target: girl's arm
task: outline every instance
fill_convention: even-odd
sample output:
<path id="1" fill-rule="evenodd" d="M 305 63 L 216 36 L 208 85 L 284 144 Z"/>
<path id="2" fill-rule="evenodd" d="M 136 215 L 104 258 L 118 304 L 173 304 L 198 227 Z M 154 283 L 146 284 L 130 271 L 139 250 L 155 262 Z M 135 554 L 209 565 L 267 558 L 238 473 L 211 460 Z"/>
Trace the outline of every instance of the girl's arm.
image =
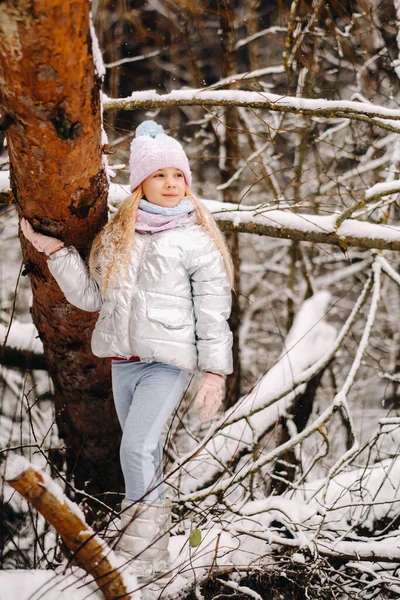
<path id="1" fill-rule="evenodd" d="M 77 251 L 74 247 L 65 248 L 64 243 L 56 238 L 35 232 L 30 223 L 23 217 L 20 223 L 22 233 L 38 251 L 44 253 L 49 257 L 48 262 L 49 269 L 69 302 L 79 308 L 91 312 L 97 311 L 101 308 L 102 298 L 100 288 L 97 282 L 91 278 L 85 263 Z"/>
<path id="2" fill-rule="evenodd" d="M 100 310 L 102 303 L 102 297 L 99 284 L 90 276 L 88 268 L 76 249 L 73 247 L 66 247 L 50 255 L 47 263 L 48 267 L 68 301 L 75 306 L 85 311 L 94 312 Z"/>
<path id="3" fill-rule="evenodd" d="M 202 242 L 199 246 L 196 239 L 196 246 L 192 251 L 187 266 L 191 281 L 196 324 L 196 341 L 198 353 L 198 366 L 200 371 L 207 371 L 222 375 L 226 375 L 232 372 L 232 334 L 229 327 L 228 320 L 231 310 L 231 287 L 223 259 L 218 249 L 207 233 L 200 237 Z"/>

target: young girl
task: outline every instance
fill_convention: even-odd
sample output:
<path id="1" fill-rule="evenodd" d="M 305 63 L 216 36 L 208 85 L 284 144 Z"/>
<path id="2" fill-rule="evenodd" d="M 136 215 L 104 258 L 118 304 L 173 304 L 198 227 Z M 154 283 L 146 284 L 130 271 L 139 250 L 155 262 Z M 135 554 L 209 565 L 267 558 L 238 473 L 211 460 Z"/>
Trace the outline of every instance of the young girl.
<path id="1" fill-rule="evenodd" d="M 92 336 L 92 351 L 97 357 L 111 357 L 113 394 L 117 413 L 123 431 L 120 454 L 126 489 L 126 498 L 122 505 L 122 526 L 126 528 L 118 546 L 133 557 L 140 554 L 141 574 L 148 575 L 162 570 L 167 557 L 169 505 L 164 499 L 161 436 L 167 420 L 181 399 L 188 382 L 189 373 L 200 371 L 202 376 L 195 400 L 202 420 L 211 419 L 223 399 L 224 376 L 232 372 L 232 337 L 227 321 L 231 310 L 232 265 L 225 242 L 212 216 L 191 192 L 191 174 L 188 159 L 180 143 L 164 133 L 163 127 L 152 121 L 145 121 L 138 127 L 131 145 L 130 166 L 130 196 L 123 201 L 116 214 L 95 239 L 90 253 L 90 272 L 74 247 L 65 248 L 60 240 L 36 233 L 24 218 L 20 228 L 36 249 L 49 255 L 48 267 L 70 303 L 86 311 L 101 311 Z M 153 538 L 156 543 L 148 547 Z"/>

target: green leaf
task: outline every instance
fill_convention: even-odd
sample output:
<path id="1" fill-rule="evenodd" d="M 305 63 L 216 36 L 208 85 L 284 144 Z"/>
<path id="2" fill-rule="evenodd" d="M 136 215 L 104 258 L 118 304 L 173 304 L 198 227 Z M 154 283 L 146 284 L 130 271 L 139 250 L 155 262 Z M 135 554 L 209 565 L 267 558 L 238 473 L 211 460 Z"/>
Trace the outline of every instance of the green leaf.
<path id="1" fill-rule="evenodd" d="M 200 530 L 196 528 L 191 530 L 189 536 L 189 543 L 192 548 L 195 548 L 199 546 L 202 540 L 202 536 Z"/>

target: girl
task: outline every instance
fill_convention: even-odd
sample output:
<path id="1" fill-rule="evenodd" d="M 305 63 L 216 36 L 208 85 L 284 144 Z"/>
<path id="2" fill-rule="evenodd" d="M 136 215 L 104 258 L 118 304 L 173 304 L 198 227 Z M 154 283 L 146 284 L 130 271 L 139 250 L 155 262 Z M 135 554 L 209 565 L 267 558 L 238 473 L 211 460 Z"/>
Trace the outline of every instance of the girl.
<path id="1" fill-rule="evenodd" d="M 49 268 L 69 302 L 86 311 L 101 311 L 92 336 L 92 351 L 97 357 L 111 357 L 113 395 L 122 433 L 120 454 L 127 495 L 122 505 L 122 527 L 126 528 L 118 548 L 133 557 L 141 553 L 139 561 L 134 562 L 141 576 L 163 571 L 168 555 L 168 529 L 170 506 L 164 499 L 161 437 L 166 421 L 181 399 L 188 382 L 189 373 L 199 371 L 203 374 L 194 402 L 200 409 L 200 420 L 208 420 L 215 414 L 223 398 L 224 376 L 232 372 L 232 337 L 227 321 L 231 309 L 232 263 L 225 242 L 212 216 L 191 192 L 191 174 L 188 159 L 180 143 L 164 133 L 163 127 L 152 121 L 145 121 L 138 127 L 131 145 L 130 164 L 130 196 L 124 200 L 114 218 L 104 228 L 93 242 L 88 269 L 75 248 L 65 248 L 61 241 L 35 232 L 24 218 L 20 228 L 37 250 L 47 253 Z M 158 540 L 149 548 L 152 539 Z"/>

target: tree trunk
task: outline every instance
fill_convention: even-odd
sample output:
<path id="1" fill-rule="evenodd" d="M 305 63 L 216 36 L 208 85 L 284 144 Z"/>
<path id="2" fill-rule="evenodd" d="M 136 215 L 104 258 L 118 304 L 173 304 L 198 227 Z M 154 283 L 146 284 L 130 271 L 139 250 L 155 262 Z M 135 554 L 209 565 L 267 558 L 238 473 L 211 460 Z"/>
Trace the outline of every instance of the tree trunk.
<path id="1" fill-rule="evenodd" d="M 240 273 L 240 258 L 239 235 L 236 231 L 225 236 L 231 253 L 234 267 L 235 291 L 232 295 L 232 312 L 229 322 L 233 337 L 233 373 L 226 378 L 226 394 L 224 406 L 225 411 L 238 401 L 241 391 L 241 364 L 239 340 L 239 328 L 241 320 L 241 310 L 239 301 L 241 288 Z M 221 42 L 222 46 L 221 63 L 222 76 L 227 77 L 236 74 L 235 27 L 235 8 L 233 0 L 218 2 L 218 7 L 221 30 Z M 225 117 L 225 124 L 224 147 L 225 163 L 222 173 L 224 181 L 228 181 L 235 173 L 239 165 L 239 148 L 238 133 L 239 129 L 238 110 L 235 106 L 226 110 Z M 223 201 L 237 203 L 239 190 L 238 182 L 234 181 L 231 185 L 223 190 Z M 231 83 L 230 88 L 234 89 L 235 85 Z"/>
<path id="2" fill-rule="evenodd" d="M 107 202 L 108 184 L 102 159 L 100 98 L 99 94 L 101 81 L 94 69 L 89 21 L 90 0 L 80 0 L 70 3 L 63 0 L 29 0 L 0 3 L 0 106 L 6 123 L 12 190 L 20 215 L 26 217 L 37 231 L 60 238 L 68 245 L 73 245 L 86 257 L 94 236 L 107 220 Z M 117 452 L 119 430 L 110 393 L 110 369 L 108 361 L 96 359 L 90 352 L 90 337 L 97 315 L 81 311 L 68 304 L 48 270 L 45 255 L 37 253 L 30 244 L 21 238 L 26 273 L 30 275 L 34 298 L 32 316 L 44 345 L 45 356 L 54 385 L 57 422 L 68 449 L 68 463 L 75 476 L 75 484 L 93 494 L 120 489 L 120 476 Z"/>

